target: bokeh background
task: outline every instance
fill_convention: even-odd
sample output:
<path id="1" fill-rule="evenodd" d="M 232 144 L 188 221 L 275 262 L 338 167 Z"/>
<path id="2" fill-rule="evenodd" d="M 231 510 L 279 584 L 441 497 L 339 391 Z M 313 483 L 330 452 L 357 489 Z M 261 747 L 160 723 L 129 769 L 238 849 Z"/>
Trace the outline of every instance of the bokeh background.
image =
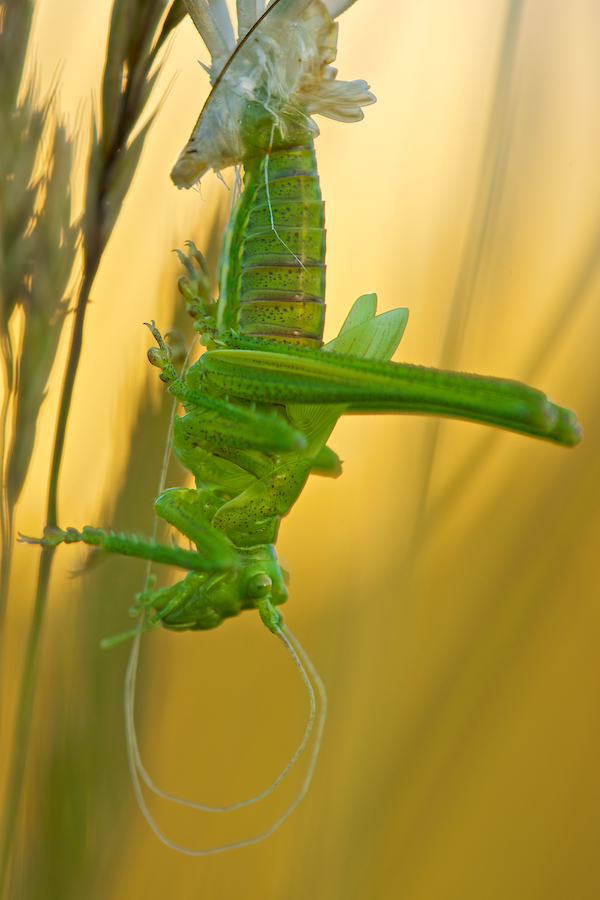
<path id="1" fill-rule="evenodd" d="M 571 451 L 480 426 L 410 417 L 350 418 L 340 422 L 331 443 L 345 462 L 341 480 L 312 479 L 281 531 L 279 553 L 293 576 L 286 620 L 310 652 L 329 690 L 330 712 L 313 786 L 298 811 L 265 843 L 204 859 L 190 859 L 161 845 L 135 806 L 125 756 L 121 693 L 128 647 L 100 651 L 99 640 L 132 626 L 126 610 L 141 584 L 143 564 L 112 559 L 80 578 L 67 577 L 84 559 L 78 548 L 60 548 L 53 577 L 13 886 L 14 898 L 232 900 L 460 900 L 591 900 L 600 896 L 599 638 L 600 360 L 600 169 L 600 8 L 593 0 L 360 0 L 341 18 L 338 61 L 341 78 L 366 78 L 379 100 L 358 126 L 322 121 L 317 145 L 328 230 L 327 337 L 333 337 L 356 296 L 377 290 L 380 311 L 406 304 L 411 316 L 397 359 L 526 380 L 577 411 L 586 429 L 583 445 Z M 92 294 L 61 487 L 60 516 L 63 525 L 105 524 L 149 531 L 169 412 L 154 371 L 145 363 L 146 319 L 187 329 L 174 286 L 180 269 L 170 250 L 191 237 L 213 257 L 228 191 L 212 176 L 197 191 L 177 192 L 167 177 L 207 94 L 206 51 L 188 19 L 176 32 L 157 91 L 162 106 Z M 292 665 L 255 615 L 246 614 L 209 634 L 150 634 L 143 642 L 138 705 L 139 736 L 147 767 L 162 787 L 213 803 L 230 802 L 264 787 L 283 764 L 301 735 L 308 706 Z M 80 172 L 84 168 L 91 103 L 96 102 L 110 9 L 109 1 L 39 0 L 34 35 L 41 84 L 60 83 L 60 105 L 80 128 Z M 194 847 L 252 834 L 273 819 L 299 785 L 300 771 L 275 799 L 224 818 L 148 801 L 168 835 Z M 3 682 L 5 722 L 10 722 L 32 604 L 36 549 L 17 547 Z M 39 533 L 63 352 L 46 400 L 33 471 L 18 511 L 18 530 Z M 182 483 L 184 473 L 173 465 L 169 483 Z"/>

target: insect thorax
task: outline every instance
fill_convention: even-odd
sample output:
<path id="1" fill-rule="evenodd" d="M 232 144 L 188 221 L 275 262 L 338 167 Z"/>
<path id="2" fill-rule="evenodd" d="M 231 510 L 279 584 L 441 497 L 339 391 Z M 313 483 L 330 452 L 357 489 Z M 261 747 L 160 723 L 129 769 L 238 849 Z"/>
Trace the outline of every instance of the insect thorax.
<path id="1" fill-rule="evenodd" d="M 322 345 L 325 311 L 325 248 L 324 203 L 321 198 L 314 148 L 311 143 L 305 146 L 278 150 L 245 163 L 244 189 L 234 210 L 230 226 L 227 271 L 224 284 L 227 300 L 224 324 L 247 336 L 265 338 L 318 348 Z"/>

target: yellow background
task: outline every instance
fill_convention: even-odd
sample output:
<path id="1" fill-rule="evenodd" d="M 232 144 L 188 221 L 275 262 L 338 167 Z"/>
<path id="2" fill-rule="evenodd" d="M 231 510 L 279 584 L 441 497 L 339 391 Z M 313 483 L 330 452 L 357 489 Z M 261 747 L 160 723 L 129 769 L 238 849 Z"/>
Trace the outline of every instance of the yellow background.
<path id="1" fill-rule="evenodd" d="M 397 359 L 525 380 L 577 411 L 586 431 L 583 445 L 572 451 L 476 425 L 409 418 L 344 419 L 330 442 L 345 462 L 341 480 L 312 479 L 281 531 L 278 551 L 293 577 L 286 620 L 311 654 L 329 690 L 330 712 L 313 786 L 301 806 L 273 837 L 261 844 L 205 859 L 185 858 L 160 844 L 138 811 L 128 779 L 120 707 L 126 648 L 99 651 L 99 639 L 130 627 L 126 611 L 142 581 L 139 564 L 109 560 L 97 576 L 65 578 L 84 558 L 75 548 L 60 548 L 46 625 L 25 812 L 20 830 L 15 897 L 192 900 L 591 900 L 600 896 L 598 577 L 599 425 L 600 100 L 599 14 L 596 0 L 361 0 L 340 18 L 339 77 L 367 79 L 378 99 L 358 126 L 319 120 L 318 155 L 328 228 L 327 338 L 334 336 L 355 297 L 376 290 L 381 310 L 408 305 L 411 317 Z M 157 412 L 162 390 L 145 360 L 147 319 L 169 327 L 178 267 L 169 252 L 190 237 L 205 248 L 218 203 L 227 204 L 226 190 L 210 175 L 199 191 L 175 191 L 167 177 L 207 94 L 206 52 L 188 19 L 173 40 L 155 98 L 165 98 L 92 294 L 61 485 L 60 522 L 148 528 L 166 422 Z M 138 719 L 143 757 L 160 786 L 211 803 L 232 802 L 267 785 L 302 734 L 307 708 L 295 670 L 255 615 L 247 614 L 210 634 L 153 634 L 144 639 Z M 110 5 L 107 1 L 41 0 L 34 27 L 41 84 L 60 83 L 59 105 L 82 130 L 78 158 L 83 172 L 90 108 L 98 95 Z M 268 824 L 293 794 L 299 775 L 275 798 L 225 819 L 149 801 L 160 823 L 174 839 L 198 847 L 251 834 Z M 10 714 L 31 607 L 36 549 L 17 548 L 4 690 Z M 60 384 L 58 366 L 46 401 L 35 461 L 16 524 L 23 533 L 40 532 L 51 429 Z M 144 484 L 116 504 L 125 480 L 144 474 Z M 131 443 L 136 410 L 145 396 L 142 423 Z"/>

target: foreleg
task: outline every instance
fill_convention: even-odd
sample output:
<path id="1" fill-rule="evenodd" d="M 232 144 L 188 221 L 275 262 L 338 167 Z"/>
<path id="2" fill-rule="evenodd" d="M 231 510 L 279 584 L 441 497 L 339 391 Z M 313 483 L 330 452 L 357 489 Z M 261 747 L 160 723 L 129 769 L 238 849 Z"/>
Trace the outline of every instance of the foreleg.
<path id="1" fill-rule="evenodd" d="M 137 603 L 132 609 L 133 614 L 143 608 L 156 610 L 146 618 L 151 625 L 161 623 L 164 627 L 177 630 L 196 629 L 208 630 L 218 626 L 223 620 L 223 616 L 216 611 L 202 590 L 212 583 L 213 579 L 206 573 L 190 572 L 184 580 L 170 587 L 145 592 L 139 595 Z"/>

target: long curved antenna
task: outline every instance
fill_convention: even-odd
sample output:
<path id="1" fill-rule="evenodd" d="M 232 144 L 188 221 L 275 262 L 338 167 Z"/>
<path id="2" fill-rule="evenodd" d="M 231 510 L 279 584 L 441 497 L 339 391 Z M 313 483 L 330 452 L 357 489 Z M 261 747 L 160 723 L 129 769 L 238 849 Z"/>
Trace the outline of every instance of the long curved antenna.
<path id="1" fill-rule="evenodd" d="M 133 701 L 140 640 L 140 632 L 134 639 L 125 679 L 125 712 L 128 759 L 134 790 L 138 804 L 147 821 L 156 834 L 168 847 L 192 856 L 204 856 L 257 843 L 271 835 L 295 809 L 308 791 L 313 774 L 320 748 L 327 706 L 327 699 L 324 686 L 312 662 L 297 640 L 287 628 L 283 627 L 276 632 L 292 658 L 307 688 L 311 701 L 311 714 L 303 742 L 277 780 L 265 791 L 250 800 L 219 808 L 209 807 L 174 797 L 156 789 L 159 795 L 200 809 L 212 811 L 224 811 L 246 805 L 269 794 L 288 772 L 307 742 L 315 715 L 315 704 L 314 691 L 300 657 L 304 660 L 316 685 L 320 703 L 320 710 L 315 739 L 308 766 L 299 793 L 278 818 L 264 831 L 251 837 L 215 847 L 195 849 L 185 847 L 170 840 L 162 831 L 149 811 L 142 793 L 139 775 L 145 772 L 139 760 L 133 715 L 134 711 Z"/>
<path id="2" fill-rule="evenodd" d="M 134 702 L 137 660 L 131 674 L 131 678 L 125 687 L 128 694 L 126 702 L 126 733 L 128 744 L 130 744 L 135 767 L 147 787 L 159 797 L 196 809 L 209 812 L 227 812 L 250 805 L 268 796 L 281 782 L 293 766 L 308 743 L 312 730 L 316 713 L 316 702 L 313 688 L 299 660 L 292 649 L 285 642 L 285 637 L 281 636 L 297 667 L 306 686 L 310 702 L 310 710 L 306 728 L 302 739 L 298 747 L 281 772 L 269 786 L 261 792 L 247 799 L 223 806 L 214 806 L 190 800 L 165 791 L 158 787 L 151 779 L 141 760 L 134 722 Z"/>

